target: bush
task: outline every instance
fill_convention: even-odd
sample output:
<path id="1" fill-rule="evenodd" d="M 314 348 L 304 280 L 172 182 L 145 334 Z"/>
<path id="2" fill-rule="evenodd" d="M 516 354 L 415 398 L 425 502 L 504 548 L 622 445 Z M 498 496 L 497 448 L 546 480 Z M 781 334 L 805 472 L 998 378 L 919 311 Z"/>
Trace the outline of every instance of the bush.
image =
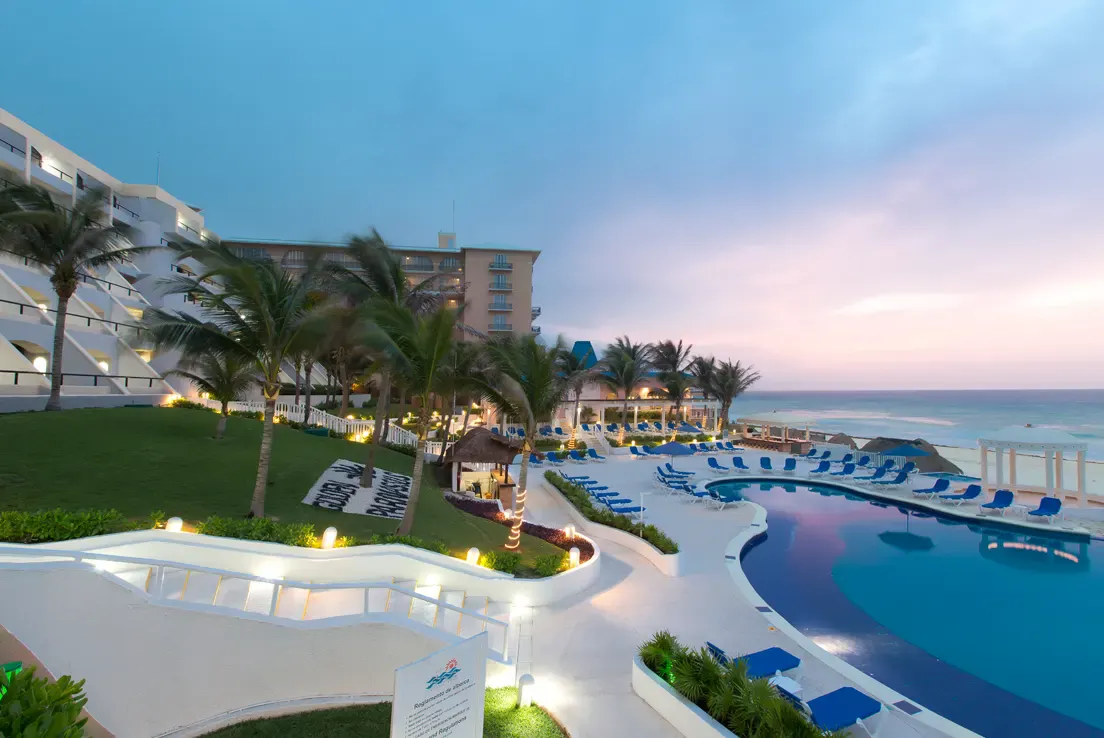
<path id="1" fill-rule="evenodd" d="M 539 451 L 558 451 L 562 444 L 566 449 L 566 439 L 554 439 L 538 438 L 531 443 Z M 576 450 L 583 451 L 587 450 L 587 443 L 577 439 L 576 444 Z"/>
<path id="2" fill-rule="evenodd" d="M 174 408 L 184 409 L 188 409 L 209 410 L 204 404 L 181 397 L 173 401 L 170 406 Z"/>
<path id="3" fill-rule="evenodd" d="M 401 444 L 389 442 L 381 444 L 384 448 L 413 457 L 416 455 L 416 450 L 415 446 L 406 444 Z"/>
<path id="4" fill-rule="evenodd" d="M 230 410 L 229 415 L 231 416 L 247 418 L 257 420 L 263 420 L 263 411 L 248 411 Z"/>
<path id="5" fill-rule="evenodd" d="M 515 552 L 499 550 L 490 550 L 481 555 L 479 563 L 483 566 L 494 570 L 513 574 L 518 570 L 521 564 L 521 555 Z"/>
<path id="6" fill-rule="evenodd" d="M 595 507 L 586 491 L 581 487 L 569 482 L 553 471 L 547 471 L 544 478 L 551 484 L 589 520 L 637 535 L 648 542 L 664 554 L 673 554 L 679 551 L 678 544 L 652 524 L 641 524 L 607 509 Z"/>
<path id="7" fill-rule="evenodd" d="M 0 669 L 0 693 L 4 694 L 0 702 L 0 736 L 18 737 L 81 738 L 85 735 L 84 727 L 89 719 L 79 717 L 87 701 L 83 692 L 84 680 L 76 682 L 69 676 L 62 676 L 55 682 L 35 677 L 35 667 L 29 667 L 9 677 Z"/>
<path id="8" fill-rule="evenodd" d="M 29 544 L 68 540 L 147 528 L 154 525 L 132 521 L 116 510 L 93 510 L 78 512 L 70 512 L 58 509 L 33 512 L 11 511 L 0 512 L 0 540 L 13 543 Z"/>
<path id="9" fill-rule="evenodd" d="M 533 564 L 533 568 L 536 574 L 540 577 L 549 577 L 567 569 L 570 561 L 568 554 L 548 554 L 550 555 L 540 556 L 535 558 Z"/>
<path id="10" fill-rule="evenodd" d="M 766 679 L 749 679 L 743 662 L 729 661 L 724 667 L 704 649 L 688 649 L 667 631 L 661 631 L 643 644 L 638 653 L 644 665 L 669 684 L 687 700 L 695 704 L 736 735 L 769 738 L 823 738 L 827 736 L 844 736 L 843 732 L 825 734 L 815 727 L 796 706 L 776 691 Z"/>
<path id="11" fill-rule="evenodd" d="M 304 523 L 282 524 L 267 518 L 231 518 L 212 516 L 196 524 L 196 532 L 201 534 L 239 539 L 271 542 L 294 546 L 309 547 L 319 547 L 319 542 L 313 525 Z"/>
<path id="12" fill-rule="evenodd" d="M 392 544 L 401 544 L 442 554 L 447 556 L 451 556 L 451 551 L 447 546 L 438 541 L 426 541 L 415 536 L 407 535 L 385 534 L 373 534 L 366 543 L 371 545 Z"/>

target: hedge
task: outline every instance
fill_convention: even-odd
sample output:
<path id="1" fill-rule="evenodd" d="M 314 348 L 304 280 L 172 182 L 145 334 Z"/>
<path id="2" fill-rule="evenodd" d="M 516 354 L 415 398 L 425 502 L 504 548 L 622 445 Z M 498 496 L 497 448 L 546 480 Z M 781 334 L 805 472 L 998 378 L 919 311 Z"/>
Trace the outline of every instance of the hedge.
<path id="1" fill-rule="evenodd" d="M 545 479 L 560 491 L 573 506 L 589 520 L 633 534 L 642 538 L 664 554 L 674 554 L 679 552 L 678 544 L 654 525 L 635 522 L 626 517 L 606 509 L 595 507 L 585 489 L 566 480 L 554 471 L 545 471 Z"/>

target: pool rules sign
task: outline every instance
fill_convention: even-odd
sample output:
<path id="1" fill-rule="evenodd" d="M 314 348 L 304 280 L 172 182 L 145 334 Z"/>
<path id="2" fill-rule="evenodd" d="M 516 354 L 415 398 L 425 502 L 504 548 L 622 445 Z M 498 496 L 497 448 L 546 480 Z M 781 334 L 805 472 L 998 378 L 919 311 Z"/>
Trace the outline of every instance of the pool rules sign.
<path id="1" fill-rule="evenodd" d="M 483 732 L 487 650 L 487 636 L 484 632 L 396 670 L 390 738 L 482 738 Z"/>

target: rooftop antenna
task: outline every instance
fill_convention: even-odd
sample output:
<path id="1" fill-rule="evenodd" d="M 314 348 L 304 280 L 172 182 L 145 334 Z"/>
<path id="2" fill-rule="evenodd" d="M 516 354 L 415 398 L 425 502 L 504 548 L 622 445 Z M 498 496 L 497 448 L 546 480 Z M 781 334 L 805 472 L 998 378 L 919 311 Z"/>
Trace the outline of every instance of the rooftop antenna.
<path id="1" fill-rule="evenodd" d="M 157 154 L 156 165 L 156 172 L 155 185 L 159 186 L 160 162 L 160 153 L 158 150 Z"/>
<path id="2" fill-rule="evenodd" d="M 455 230 L 455 198 L 452 201 L 452 231 L 455 235 L 456 228 Z"/>

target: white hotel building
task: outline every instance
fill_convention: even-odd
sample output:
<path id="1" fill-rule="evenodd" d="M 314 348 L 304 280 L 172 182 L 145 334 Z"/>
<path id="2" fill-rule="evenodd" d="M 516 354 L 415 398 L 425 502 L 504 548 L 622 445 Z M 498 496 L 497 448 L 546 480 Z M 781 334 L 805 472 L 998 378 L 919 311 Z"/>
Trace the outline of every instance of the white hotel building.
<path id="1" fill-rule="evenodd" d="M 163 374 L 175 366 L 177 355 L 157 356 L 137 326 L 149 306 L 189 311 L 193 305 L 186 295 L 165 295 L 158 280 L 191 268 L 185 263 L 178 263 L 171 249 L 159 249 L 134 258 L 134 263 L 87 272 L 69 304 L 63 360 L 63 404 L 67 406 L 108 406 L 154 403 L 189 386 L 179 379 L 164 380 Z M 59 205 L 69 206 L 88 189 L 104 189 L 102 219 L 133 227 L 136 246 L 167 246 L 172 242 L 202 242 L 210 237 L 201 212 L 154 185 L 128 184 L 118 180 L 4 110 L 0 108 L 0 189 L 22 182 L 46 187 Z M 0 412 L 43 408 L 49 389 L 49 372 L 57 299 L 49 280 L 50 273 L 37 264 L 0 249 Z"/>

